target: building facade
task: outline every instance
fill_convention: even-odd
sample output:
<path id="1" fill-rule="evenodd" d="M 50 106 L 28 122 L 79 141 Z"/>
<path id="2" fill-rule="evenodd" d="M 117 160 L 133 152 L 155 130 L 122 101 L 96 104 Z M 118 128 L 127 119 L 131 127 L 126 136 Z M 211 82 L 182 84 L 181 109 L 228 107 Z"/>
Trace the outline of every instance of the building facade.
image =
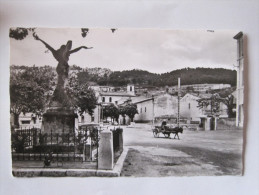
<path id="1" fill-rule="evenodd" d="M 201 93 L 205 93 L 211 90 L 223 89 L 231 87 L 231 85 L 229 84 L 224 84 L 220 83 L 222 84 L 201 84 L 185 85 L 181 85 L 181 90 L 186 91 L 192 91 Z M 177 91 L 178 91 L 178 86 L 172 86 L 174 87 L 169 87 L 168 90 L 169 93 L 173 93 Z"/>
<path id="2" fill-rule="evenodd" d="M 244 121 L 244 41 L 243 34 L 244 33 L 240 32 L 238 34 L 234 36 L 234 40 L 235 38 L 237 41 L 237 82 L 236 101 L 236 126 L 239 127 L 243 127 Z"/>
<path id="3" fill-rule="evenodd" d="M 178 100 L 176 96 L 173 96 L 169 94 L 163 94 L 161 95 L 155 96 L 154 103 L 154 117 L 171 116 L 176 116 L 178 111 Z"/>
<path id="4" fill-rule="evenodd" d="M 133 103 L 137 105 L 138 114 L 135 115 L 134 120 L 136 122 L 152 122 L 154 119 L 154 98 L 147 98 L 149 99 L 144 99 L 139 101 L 133 102 Z"/>
<path id="5" fill-rule="evenodd" d="M 200 117 L 203 113 L 203 111 L 202 110 L 198 108 L 198 104 L 197 100 L 201 98 L 188 93 L 183 97 L 181 98 L 180 103 L 180 114 L 185 118 L 188 120 L 193 121 L 200 121 Z"/>

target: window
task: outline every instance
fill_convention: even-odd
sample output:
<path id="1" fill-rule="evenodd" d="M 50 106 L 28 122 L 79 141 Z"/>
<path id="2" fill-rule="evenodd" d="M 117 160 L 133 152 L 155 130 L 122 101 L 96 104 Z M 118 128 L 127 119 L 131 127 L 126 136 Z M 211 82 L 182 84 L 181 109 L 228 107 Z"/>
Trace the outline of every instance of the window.
<path id="1" fill-rule="evenodd" d="M 142 113 L 142 107 L 140 110 L 140 113 Z"/>
<path id="2" fill-rule="evenodd" d="M 115 101 L 116 106 L 118 103 L 118 101 Z"/>
<path id="3" fill-rule="evenodd" d="M 132 86 L 130 86 L 130 91 L 132 91 Z"/>
<path id="4" fill-rule="evenodd" d="M 112 97 L 110 97 L 109 100 L 109 102 L 112 102 Z"/>
<path id="5" fill-rule="evenodd" d="M 145 113 L 147 110 L 145 106 L 145 108 Z"/>
<path id="6" fill-rule="evenodd" d="M 102 97 L 102 102 L 105 102 L 105 97 Z"/>
<path id="7" fill-rule="evenodd" d="M 190 110 L 191 105 L 190 102 L 188 105 L 188 106 Z"/>
<path id="8" fill-rule="evenodd" d="M 94 122 L 94 116 L 91 117 L 91 122 Z"/>
<path id="9" fill-rule="evenodd" d="M 22 120 L 21 123 L 24 124 L 30 124 L 30 121 L 28 120 Z"/>

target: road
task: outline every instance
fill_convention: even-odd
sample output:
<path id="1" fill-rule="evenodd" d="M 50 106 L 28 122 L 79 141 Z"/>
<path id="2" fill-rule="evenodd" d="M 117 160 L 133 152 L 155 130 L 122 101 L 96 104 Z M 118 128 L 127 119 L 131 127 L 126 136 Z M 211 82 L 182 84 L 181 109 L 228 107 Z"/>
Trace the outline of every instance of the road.
<path id="1" fill-rule="evenodd" d="M 148 177 L 171 176 L 176 176 L 225 175 L 242 175 L 242 155 L 243 131 L 241 130 L 200 131 L 184 130 L 183 134 L 179 134 L 181 140 L 169 138 L 171 139 L 165 138 L 161 133 L 159 138 L 154 138 L 150 125 L 141 124 L 143 125 L 137 124 L 134 128 L 130 127 L 124 127 L 124 146 L 129 148 L 128 154 L 123 166 L 121 176 L 138 177 Z"/>

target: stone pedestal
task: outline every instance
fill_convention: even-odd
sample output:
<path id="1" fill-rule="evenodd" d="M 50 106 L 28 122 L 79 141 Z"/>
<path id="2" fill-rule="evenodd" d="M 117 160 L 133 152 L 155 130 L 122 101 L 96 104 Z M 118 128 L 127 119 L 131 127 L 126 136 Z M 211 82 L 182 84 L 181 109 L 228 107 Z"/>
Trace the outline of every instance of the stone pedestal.
<path id="1" fill-rule="evenodd" d="M 57 133 L 61 134 L 64 133 L 74 133 L 75 127 L 75 119 L 77 118 L 77 114 L 74 113 L 74 110 L 70 109 L 58 108 L 50 108 L 43 114 L 42 127 L 42 133 L 52 134 Z"/>
<path id="2" fill-rule="evenodd" d="M 112 170 L 114 165 L 114 159 L 113 142 L 113 137 L 112 132 L 108 131 L 104 131 L 100 133 L 100 138 L 98 156 L 98 169 L 105 170 Z"/>

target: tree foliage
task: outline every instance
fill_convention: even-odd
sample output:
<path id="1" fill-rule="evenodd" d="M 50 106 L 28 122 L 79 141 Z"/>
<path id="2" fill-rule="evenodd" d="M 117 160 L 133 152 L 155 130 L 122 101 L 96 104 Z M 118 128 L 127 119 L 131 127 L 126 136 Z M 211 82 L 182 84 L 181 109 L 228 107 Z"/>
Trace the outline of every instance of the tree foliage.
<path id="1" fill-rule="evenodd" d="M 11 28 L 9 32 L 9 37 L 12 38 L 16 39 L 17 40 L 23 40 L 28 35 L 30 31 L 34 31 L 35 28 Z"/>
<path id="2" fill-rule="evenodd" d="M 233 118 L 237 115 L 236 114 L 233 110 L 235 107 L 234 100 L 234 96 L 231 94 L 228 95 L 228 96 L 222 99 L 222 101 L 227 107 L 227 113 L 229 118 Z"/>
<path id="3" fill-rule="evenodd" d="M 30 32 L 35 33 L 36 28 L 24 28 L 18 27 L 16 28 L 10 28 L 9 33 L 9 37 L 17 40 L 22 40 L 27 37 Z M 89 29 L 87 28 L 81 28 L 81 35 L 84 39 L 86 37 L 89 31 Z"/>
<path id="4" fill-rule="evenodd" d="M 11 101 L 10 109 L 10 113 L 14 114 L 15 120 L 15 125 L 18 126 L 18 116 L 22 113 L 32 112 L 37 114 L 43 112 L 44 107 L 49 99 L 50 95 L 53 91 L 53 86 L 54 74 L 51 68 L 47 66 L 43 67 L 24 67 L 24 69 L 20 69 L 16 66 L 10 66 L 11 73 L 10 78 L 10 103 Z"/>
<path id="5" fill-rule="evenodd" d="M 129 117 L 131 120 L 132 123 L 135 115 L 136 114 L 138 114 L 137 105 L 132 103 L 128 103 L 130 104 L 127 104 L 124 106 L 123 107 L 121 111 L 122 111 L 122 113 L 128 116 L 129 116 Z"/>
<path id="6" fill-rule="evenodd" d="M 149 86 L 158 87 L 173 86 L 178 84 L 178 78 L 181 77 L 181 85 L 202 84 L 206 83 L 211 84 L 219 83 L 228 84 L 232 86 L 236 85 L 236 70 L 229 70 L 221 68 L 214 68 L 216 69 L 208 68 L 184 68 L 186 69 L 176 70 L 162 74 L 157 74 L 142 70 L 134 69 L 133 70 L 117 71 L 111 72 L 110 74 L 102 76 L 94 75 L 89 72 L 82 70 L 82 74 L 88 74 L 88 81 L 95 82 L 100 85 L 109 85 L 117 87 L 120 86 L 124 86 L 130 83 L 137 85 L 146 87 Z M 187 89 L 190 91 L 194 91 L 194 89 L 190 87 Z"/>
<path id="7" fill-rule="evenodd" d="M 114 104 L 110 104 L 105 106 L 104 105 L 103 112 L 103 116 L 107 118 L 107 117 L 111 117 L 114 121 L 114 119 L 118 120 L 119 116 L 120 112 L 119 114 L 119 110 Z"/>
<path id="8" fill-rule="evenodd" d="M 213 94 L 212 94 L 210 98 L 202 98 L 197 100 L 198 104 L 198 106 L 197 107 L 201 109 L 205 108 L 210 107 L 210 114 L 213 115 L 217 114 L 220 110 L 220 104 L 221 102 L 225 104 L 227 107 L 227 113 L 229 118 L 235 117 L 235 112 L 234 114 L 233 110 L 235 106 L 234 101 L 234 96 L 231 94 L 225 97 L 219 97 L 221 96 L 217 93 Z"/>
<path id="9" fill-rule="evenodd" d="M 80 83 L 78 79 L 78 77 L 70 77 L 69 80 L 69 86 L 66 88 L 68 96 L 70 97 L 75 108 L 77 108 L 80 114 L 82 114 L 85 112 L 89 113 L 88 114 L 92 115 L 95 108 L 96 108 L 97 102 L 97 98 L 93 89 L 90 88 L 87 84 L 88 83 Z"/>
<path id="10" fill-rule="evenodd" d="M 210 114 L 213 115 L 218 114 L 220 107 L 220 103 L 222 100 L 218 94 L 212 94 L 210 98 L 202 98 L 197 100 L 198 104 L 198 106 L 197 107 L 201 109 L 203 108 L 207 108 L 209 105 L 210 109 Z"/>

